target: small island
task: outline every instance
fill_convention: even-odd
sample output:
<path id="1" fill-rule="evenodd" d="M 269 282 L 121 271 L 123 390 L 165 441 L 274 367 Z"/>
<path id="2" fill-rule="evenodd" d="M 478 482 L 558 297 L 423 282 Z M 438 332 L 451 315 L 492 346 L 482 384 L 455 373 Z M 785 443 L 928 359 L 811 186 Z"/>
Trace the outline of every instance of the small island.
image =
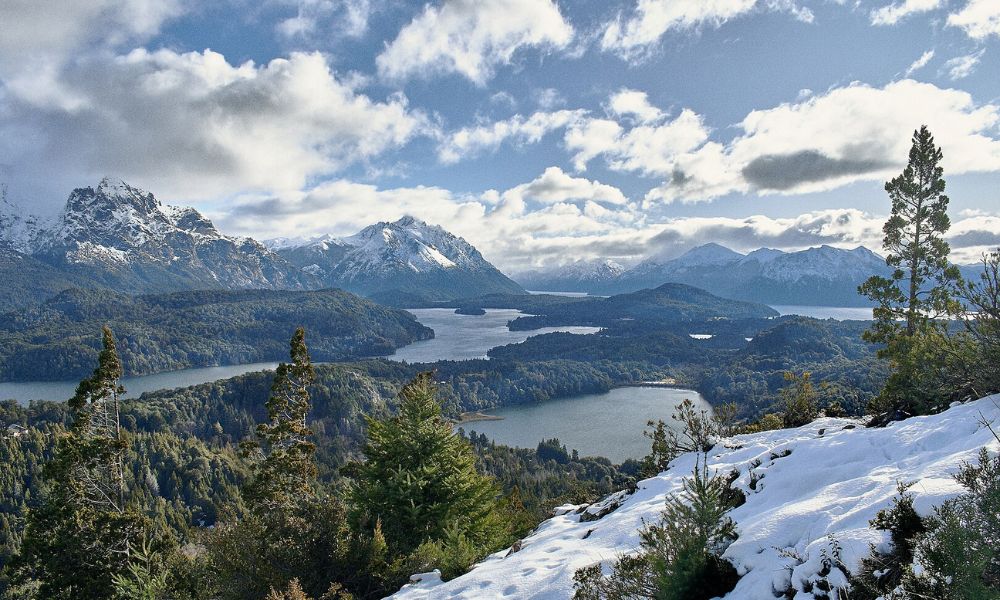
<path id="1" fill-rule="evenodd" d="M 455 310 L 455 314 L 462 315 L 481 316 L 486 314 L 485 308 L 477 307 L 460 307 Z"/>
<path id="2" fill-rule="evenodd" d="M 455 423 L 459 425 L 472 422 L 481 421 L 490 421 L 503 420 L 503 417 L 492 415 L 477 411 L 473 411 L 469 412 L 465 412 L 461 413 Z"/>

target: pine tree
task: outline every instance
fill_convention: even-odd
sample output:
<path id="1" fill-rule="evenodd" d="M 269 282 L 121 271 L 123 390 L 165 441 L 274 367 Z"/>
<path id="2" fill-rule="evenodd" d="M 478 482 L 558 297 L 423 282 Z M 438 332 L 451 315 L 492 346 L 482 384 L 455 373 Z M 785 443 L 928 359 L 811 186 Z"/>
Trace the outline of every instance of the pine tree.
<path id="1" fill-rule="evenodd" d="M 57 440 L 54 458 L 44 468 L 44 478 L 50 485 L 43 504 L 29 512 L 25 534 L 19 554 L 12 563 L 15 581 L 38 581 L 40 596 L 46 598 L 105 599 L 114 595 L 114 577 L 128 573 L 134 542 L 143 535 L 147 525 L 143 517 L 127 504 L 123 462 L 127 446 L 119 421 L 119 400 L 124 391 L 120 383 L 122 368 L 111 330 L 105 326 L 103 333 L 103 348 L 93 375 L 82 381 L 69 403 L 74 419 L 68 431 Z"/>
<path id="2" fill-rule="evenodd" d="M 290 341 L 290 362 L 278 365 L 267 404 L 268 421 L 259 425 L 257 431 L 259 443 L 257 447 L 263 454 L 262 460 L 258 463 L 254 479 L 249 485 L 245 495 L 253 510 L 260 513 L 274 511 L 287 510 L 300 500 L 315 496 L 317 469 L 314 457 L 316 445 L 309 440 L 312 433 L 306 422 L 311 407 L 309 388 L 315 378 L 305 340 L 304 328 L 299 327 Z"/>
<path id="3" fill-rule="evenodd" d="M 895 270 L 890 277 L 873 276 L 859 287 L 859 292 L 875 302 L 874 325 L 863 335 L 866 341 L 883 345 L 879 355 L 890 360 L 893 371 L 874 409 L 888 412 L 892 418 L 927 412 L 935 401 L 934 394 L 928 394 L 929 383 L 915 384 L 929 375 L 942 358 L 929 353 L 937 344 L 927 339 L 943 335 L 945 330 L 939 319 L 955 309 L 952 292 L 959 277 L 957 268 L 948 263 L 949 246 L 943 236 L 951 226 L 947 211 L 949 199 L 945 192 L 945 181 L 940 163 L 944 155 L 925 125 L 913 134 L 908 164 L 900 175 L 885 184 L 891 203 L 891 215 L 883 227 L 887 264 Z"/>
<path id="4" fill-rule="evenodd" d="M 429 373 L 423 373 L 402 389 L 398 416 L 382 420 L 369 419 L 368 439 L 364 448 L 366 461 L 354 466 L 351 496 L 359 518 L 380 529 L 391 554 L 398 556 L 416 549 L 421 543 L 463 536 L 480 552 L 491 551 L 500 534 L 499 490 L 494 480 L 476 472 L 474 452 L 468 442 L 453 431 L 451 426 L 442 416 Z"/>

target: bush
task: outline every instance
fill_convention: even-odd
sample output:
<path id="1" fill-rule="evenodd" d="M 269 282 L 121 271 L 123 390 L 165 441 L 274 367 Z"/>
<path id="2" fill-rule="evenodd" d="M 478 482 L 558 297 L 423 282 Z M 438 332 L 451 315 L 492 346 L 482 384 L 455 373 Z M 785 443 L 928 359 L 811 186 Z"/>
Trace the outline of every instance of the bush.
<path id="1" fill-rule="evenodd" d="M 928 521 L 927 534 L 918 540 L 914 549 L 915 563 L 920 566 L 904 576 L 903 589 L 908 598 L 934 597 L 942 600 L 993 599 L 1000 598 L 1000 456 L 991 458 L 986 450 L 982 448 L 977 465 L 964 465 L 956 477 L 968 492 L 943 504 Z"/>
<path id="2" fill-rule="evenodd" d="M 890 508 L 881 510 L 870 523 L 872 527 L 889 533 L 890 541 L 888 548 L 872 545 L 870 556 L 862 560 L 861 566 L 852 584 L 853 590 L 853 597 L 862 600 L 874 600 L 885 595 L 897 587 L 906 573 L 910 571 L 913 558 L 914 547 L 919 536 L 926 531 L 926 526 L 913 507 L 913 495 L 907 491 L 908 485 L 900 483 L 898 487 L 898 494 L 893 500 L 893 504 Z"/>
<path id="3" fill-rule="evenodd" d="M 647 422 L 648 430 L 642 434 L 652 441 L 651 453 L 643 459 L 640 475 L 644 477 L 651 477 L 668 468 L 671 461 L 681 454 L 687 452 L 708 452 L 720 438 L 734 434 L 737 430 L 733 423 L 736 410 L 735 405 L 728 404 L 717 407 L 712 415 L 706 409 L 696 410 L 692 401 L 685 399 L 675 410 L 670 419 L 681 426 L 680 432 L 670 428 L 661 420 Z"/>
<path id="4" fill-rule="evenodd" d="M 641 533 L 641 554 L 634 556 L 622 556 L 612 566 L 612 573 L 605 577 L 599 564 L 579 570 L 574 576 L 575 588 L 574 600 L 622 600 L 634 598 L 654 598 L 658 600 L 705 600 L 724 595 L 734 587 L 739 578 L 735 570 L 721 555 L 737 536 L 736 526 L 726 514 L 732 507 L 727 500 L 728 479 L 717 476 L 709 476 L 706 461 L 696 467 L 691 478 L 685 479 L 680 493 L 667 499 L 665 509 L 658 523 L 646 527 Z"/>

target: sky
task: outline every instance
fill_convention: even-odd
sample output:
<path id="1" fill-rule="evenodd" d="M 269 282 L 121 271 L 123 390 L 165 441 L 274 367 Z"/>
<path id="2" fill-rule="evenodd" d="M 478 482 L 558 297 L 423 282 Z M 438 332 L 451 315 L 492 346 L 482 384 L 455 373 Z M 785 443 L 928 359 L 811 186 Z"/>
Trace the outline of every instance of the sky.
<path id="1" fill-rule="evenodd" d="M 425 3 L 396 0 L 3 0 L 0 14 L 0 176 L 10 200 L 36 215 L 55 214 L 71 191 L 112 175 L 151 191 L 164 203 L 196 206 L 227 233 L 266 238 L 350 234 L 373 222 L 413 215 L 463 236 L 509 273 L 606 258 L 629 264 L 651 257 L 670 258 L 698 244 L 714 241 L 743 252 L 764 246 L 792 250 L 823 244 L 878 249 L 889 204 L 883 185 L 904 167 L 913 130 L 926 123 L 943 150 L 952 221 L 949 237 L 956 262 L 971 262 L 1000 243 L 1000 0 L 437 0 Z"/>

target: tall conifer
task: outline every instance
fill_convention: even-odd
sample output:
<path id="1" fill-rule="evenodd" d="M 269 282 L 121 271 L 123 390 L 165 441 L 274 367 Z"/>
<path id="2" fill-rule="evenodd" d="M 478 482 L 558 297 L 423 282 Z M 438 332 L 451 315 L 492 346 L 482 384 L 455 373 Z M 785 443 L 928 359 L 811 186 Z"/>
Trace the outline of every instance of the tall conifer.
<path id="1" fill-rule="evenodd" d="M 309 439 L 312 433 L 307 424 L 307 418 L 311 407 L 309 387 L 316 378 L 305 341 L 304 329 L 299 327 L 290 341 L 290 362 L 278 365 L 267 404 L 268 421 L 259 425 L 257 431 L 262 460 L 258 463 L 254 479 L 250 484 L 245 495 L 253 510 L 260 512 L 288 509 L 298 501 L 315 495 L 317 470 L 314 457 L 316 445 Z"/>

